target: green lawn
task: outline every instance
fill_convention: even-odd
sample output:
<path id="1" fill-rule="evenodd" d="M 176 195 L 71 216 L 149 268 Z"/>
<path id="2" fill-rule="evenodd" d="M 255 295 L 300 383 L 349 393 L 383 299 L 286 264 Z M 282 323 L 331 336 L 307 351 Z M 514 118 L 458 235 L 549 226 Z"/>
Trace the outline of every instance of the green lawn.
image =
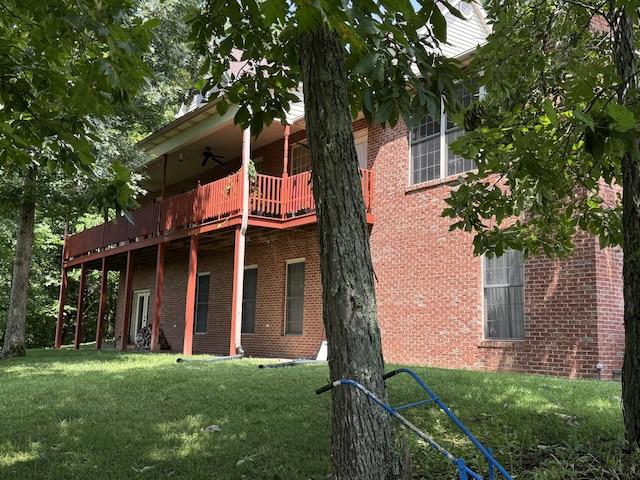
<path id="1" fill-rule="evenodd" d="M 258 369 L 259 360 L 248 359 L 228 361 L 176 363 L 176 355 L 63 349 L 56 350 L 31 350 L 25 358 L 0 362 L 0 480 L 69 479 L 325 479 L 330 474 L 330 394 L 316 396 L 314 390 L 328 381 L 328 366 L 319 364 L 276 369 Z M 461 371 L 416 367 L 416 371 L 482 443 L 493 448 L 496 457 L 516 479 L 569 478 L 635 478 L 637 455 L 621 454 L 623 431 L 620 408 L 620 383 L 575 381 L 539 376 Z M 473 464 L 479 458 L 436 408 L 423 406 L 403 411 L 410 420 L 456 454 Z M 411 433 L 409 442 L 415 478 L 457 478 L 455 471 Z M 394 406 L 424 399 L 424 392 L 405 374 L 388 379 L 389 395 Z"/>

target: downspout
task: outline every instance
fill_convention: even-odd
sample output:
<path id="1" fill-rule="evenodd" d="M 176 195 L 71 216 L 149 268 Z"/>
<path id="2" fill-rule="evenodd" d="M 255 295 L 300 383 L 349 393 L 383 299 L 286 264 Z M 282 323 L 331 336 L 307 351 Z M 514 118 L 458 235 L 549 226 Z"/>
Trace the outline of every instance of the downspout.
<path id="1" fill-rule="evenodd" d="M 241 170 L 242 180 L 242 213 L 240 230 L 237 240 L 237 264 L 238 262 L 237 275 L 235 281 L 237 286 L 235 302 L 236 306 L 236 315 L 234 319 L 234 325 L 236 353 L 240 354 L 243 353 L 241 341 L 242 307 L 243 291 L 244 269 L 246 234 L 248 222 L 249 208 L 249 178 L 248 174 L 250 158 L 250 130 L 246 128 L 243 132 L 242 155 L 242 166 Z"/>
<path id="2" fill-rule="evenodd" d="M 167 170 L 168 156 L 169 155 L 165 154 L 163 156 L 163 177 L 162 181 L 161 200 L 164 201 L 165 199 L 166 179 Z"/>

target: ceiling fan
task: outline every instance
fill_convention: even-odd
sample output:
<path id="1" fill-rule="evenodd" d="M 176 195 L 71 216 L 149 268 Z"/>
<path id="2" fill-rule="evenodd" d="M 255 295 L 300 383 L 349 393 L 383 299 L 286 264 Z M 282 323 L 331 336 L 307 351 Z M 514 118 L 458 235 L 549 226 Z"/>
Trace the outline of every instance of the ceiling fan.
<path id="1" fill-rule="evenodd" d="M 206 150 L 202 153 L 203 159 L 201 165 L 203 168 L 207 163 L 210 158 L 222 166 L 226 166 L 226 164 L 219 159 L 224 159 L 224 156 L 218 155 L 213 154 L 210 147 L 206 147 Z"/>

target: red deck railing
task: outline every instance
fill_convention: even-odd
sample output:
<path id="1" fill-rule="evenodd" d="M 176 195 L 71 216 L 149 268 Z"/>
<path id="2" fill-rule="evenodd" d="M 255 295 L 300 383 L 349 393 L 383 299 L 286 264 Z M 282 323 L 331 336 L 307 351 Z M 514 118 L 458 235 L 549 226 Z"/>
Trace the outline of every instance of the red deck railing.
<path id="1" fill-rule="evenodd" d="M 65 260 L 119 246 L 151 236 L 164 235 L 182 229 L 205 224 L 238 215 L 242 209 L 240 174 L 235 174 L 167 199 L 161 202 L 132 211 L 132 223 L 124 217 L 68 236 L 65 243 L 64 256 Z M 311 171 L 284 178 L 258 175 L 256 180 L 250 187 L 250 215 L 280 219 L 284 221 L 292 217 L 315 211 L 315 205 L 312 192 Z M 362 187 L 367 213 L 371 213 L 373 187 L 371 170 L 360 170 Z"/>

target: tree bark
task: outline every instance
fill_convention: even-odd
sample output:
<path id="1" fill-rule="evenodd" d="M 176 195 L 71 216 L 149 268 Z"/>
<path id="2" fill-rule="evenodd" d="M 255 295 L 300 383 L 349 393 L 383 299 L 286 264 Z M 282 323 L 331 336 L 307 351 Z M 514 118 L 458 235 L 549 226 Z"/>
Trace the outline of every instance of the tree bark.
<path id="1" fill-rule="evenodd" d="M 25 355 L 26 321 L 29 275 L 34 235 L 35 209 L 35 188 L 37 173 L 36 167 L 28 167 L 23 183 L 23 196 L 20 206 L 18 229 L 16 240 L 16 248 L 13 267 L 8 314 L 3 347 L 0 355 L 1 359 Z"/>
<path id="2" fill-rule="evenodd" d="M 312 169 L 313 188 L 318 220 L 320 261 L 323 289 L 323 315 L 329 348 L 329 367 L 332 381 L 345 378 L 359 382 L 382 399 L 386 398 L 383 376 L 384 367 L 378 323 L 368 229 L 352 130 L 347 90 L 347 80 L 343 69 L 344 53 L 336 34 L 320 28 L 300 34 L 300 59 L 305 100 L 305 114 Z M 381 480 L 399 478 L 400 466 L 394 444 L 393 426 L 388 414 L 351 386 L 333 388 L 332 443 L 334 475 L 336 479 Z"/>
<path id="3" fill-rule="evenodd" d="M 630 448 L 640 446 L 640 369 L 640 165 L 637 149 L 625 153 L 622 159 L 623 193 L 623 227 L 624 241 L 623 285 L 624 309 L 625 350 L 622 377 L 622 400 L 626 439 Z M 637 64 L 635 57 L 635 42 L 632 19 L 623 6 L 615 7 L 615 0 L 610 0 L 610 21 L 614 43 L 614 59 L 617 70 L 622 82 L 618 97 L 619 104 L 627 104 L 630 100 L 630 94 L 637 94 L 638 83 L 636 78 Z"/>

